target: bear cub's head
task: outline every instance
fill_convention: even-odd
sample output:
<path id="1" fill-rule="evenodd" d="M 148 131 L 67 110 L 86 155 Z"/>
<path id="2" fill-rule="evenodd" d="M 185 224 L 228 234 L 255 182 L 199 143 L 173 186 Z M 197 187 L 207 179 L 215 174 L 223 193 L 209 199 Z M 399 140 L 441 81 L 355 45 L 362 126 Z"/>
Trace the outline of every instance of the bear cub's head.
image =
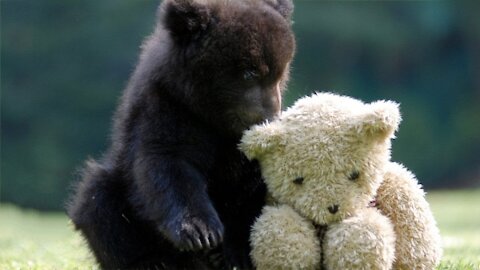
<path id="1" fill-rule="evenodd" d="M 158 65 L 162 71 L 153 76 L 178 102 L 182 102 L 197 115 L 217 128 L 239 137 L 245 129 L 254 124 L 277 117 L 281 109 L 281 96 L 288 78 L 289 66 L 295 52 L 295 41 L 291 26 L 292 0 L 166 0 L 159 6 L 157 26 L 155 32 L 144 45 L 144 58 L 152 59 L 152 65 Z"/>
<path id="2" fill-rule="evenodd" d="M 269 123 L 254 126 L 244 134 L 240 147 L 249 159 L 255 159 L 259 161 L 265 181 L 273 199 L 279 203 L 290 205 L 297 211 L 317 224 L 323 225 L 342 220 L 354 214 L 358 210 L 366 207 L 375 194 L 382 180 L 383 170 L 390 158 L 390 141 L 393 137 L 401 119 L 397 103 L 389 101 L 379 101 L 367 104 L 353 98 L 327 93 L 318 93 L 299 100 L 276 120 Z"/>

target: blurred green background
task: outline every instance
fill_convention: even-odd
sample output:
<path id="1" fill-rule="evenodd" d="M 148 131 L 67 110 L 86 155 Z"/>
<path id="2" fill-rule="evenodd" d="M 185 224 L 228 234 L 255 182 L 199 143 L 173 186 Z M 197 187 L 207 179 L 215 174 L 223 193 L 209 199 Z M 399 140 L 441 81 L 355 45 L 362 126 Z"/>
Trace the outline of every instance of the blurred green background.
<path id="1" fill-rule="evenodd" d="M 400 102 L 404 120 L 393 145 L 393 159 L 403 163 L 415 172 L 427 190 L 435 189 L 480 187 L 480 1 L 295 1 L 294 27 L 297 37 L 298 46 L 289 89 L 285 97 L 285 107 L 296 99 L 313 91 L 333 91 L 370 101 L 381 99 L 391 99 Z M 1 0 L 1 160 L 0 201 L 43 210 L 61 210 L 76 177 L 76 172 L 87 156 L 98 157 L 107 147 L 112 114 L 122 91 L 135 64 L 143 38 L 153 30 L 157 1 L 137 0 L 70 1 L 58 0 Z"/>

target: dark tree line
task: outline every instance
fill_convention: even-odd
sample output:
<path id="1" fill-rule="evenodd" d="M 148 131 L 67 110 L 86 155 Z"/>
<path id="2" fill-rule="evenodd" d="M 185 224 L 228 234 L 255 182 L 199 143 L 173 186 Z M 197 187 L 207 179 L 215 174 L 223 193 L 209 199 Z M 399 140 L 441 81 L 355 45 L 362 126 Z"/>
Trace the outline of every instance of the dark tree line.
<path id="1" fill-rule="evenodd" d="M 411 168 L 427 188 L 458 187 L 480 185 L 480 105 L 480 20 L 477 15 L 480 5 L 474 1 L 396 1 L 392 2 L 310 1 L 297 0 L 294 18 L 298 45 L 296 59 L 293 65 L 290 86 L 285 98 L 285 106 L 290 105 L 296 98 L 314 91 L 334 91 L 367 100 L 392 99 L 400 102 L 404 120 L 393 146 L 393 158 Z M 43 209 L 61 209 L 77 170 L 88 155 L 98 157 L 106 147 L 109 134 L 110 119 L 118 98 L 135 64 L 142 40 L 153 28 L 157 1 L 58 1 L 9 0 L 1 2 L 1 169 L 0 201 Z"/>

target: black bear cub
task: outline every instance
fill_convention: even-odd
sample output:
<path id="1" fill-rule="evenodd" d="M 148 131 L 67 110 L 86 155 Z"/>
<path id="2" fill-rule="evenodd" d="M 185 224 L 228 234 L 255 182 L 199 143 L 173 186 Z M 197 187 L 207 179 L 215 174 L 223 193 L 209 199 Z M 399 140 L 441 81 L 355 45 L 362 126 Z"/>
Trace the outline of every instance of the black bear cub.
<path id="1" fill-rule="evenodd" d="M 82 233 L 101 267 L 105 269 L 178 269 L 251 268 L 249 240 L 250 227 L 264 204 L 265 189 L 257 164 L 249 161 L 236 149 L 243 130 L 252 125 L 275 117 L 281 110 L 281 95 L 286 83 L 295 45 L 290 18 L 293 7 L 291 0 L 166 0 L 159 6 L 157 26 L 144 44 L 138 64 L 127 86 L 115 115 L 111 146 L 101 160 L 88 162 L 68 208 L 68 213 L 76 228 Z"/>

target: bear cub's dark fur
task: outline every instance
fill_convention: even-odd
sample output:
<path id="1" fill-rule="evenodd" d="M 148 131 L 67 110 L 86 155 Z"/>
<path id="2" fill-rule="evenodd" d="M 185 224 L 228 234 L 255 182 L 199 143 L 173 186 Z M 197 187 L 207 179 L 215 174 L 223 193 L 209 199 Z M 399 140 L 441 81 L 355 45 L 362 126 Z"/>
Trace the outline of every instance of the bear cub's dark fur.
<path id="1" fill-rule="evenodd" d="M 159 6 L 157 27 L 144 44 L 139 62 L 124 93 L 114 119 L 111 147 L 101 160 L 88 162 L 76 191 L 68 207 L 68 213 L 75 226 L 84 236 L 101 267 L 107 269 L 208 269 L 218 267 L 251 268 L 248 239 L 250 227 L 264 204 L 265 189 L 257 164 L 249 162 L 236 148 L 243 131 L 252 125 L 274 117 L 280 112 L 282 92 L 288 77 L 289 64 L 293 56 L 295 43 L 291 28 L 290 16 L 293 8 L 291 0 L 166 0 Z M 212 261 L 212 254 L 222 259 Z"/>

